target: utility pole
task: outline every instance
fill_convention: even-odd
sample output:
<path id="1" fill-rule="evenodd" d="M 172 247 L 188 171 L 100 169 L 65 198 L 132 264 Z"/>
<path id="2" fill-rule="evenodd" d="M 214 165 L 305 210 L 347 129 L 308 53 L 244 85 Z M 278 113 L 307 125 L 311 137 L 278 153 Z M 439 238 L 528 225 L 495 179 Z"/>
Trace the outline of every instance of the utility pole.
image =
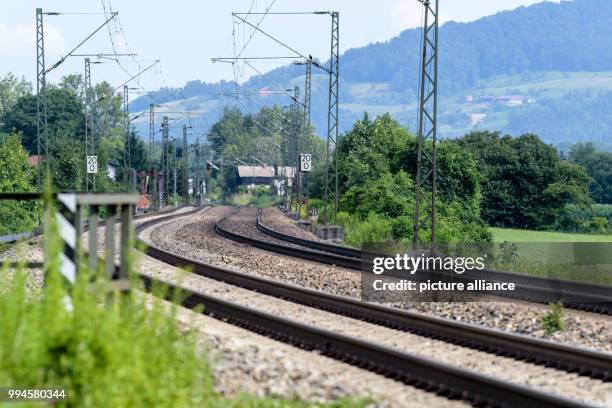
<path id="1" fill-rule="evenodd" d="M 193 187 L 194 197 L 197 199 L 198 205 L 202 206 L 202 198 L 201 175 L 201 169 L 200 142 L 200 138 L 197 138 L 195 146 L 196 173 L 194 179 Z"/>
<path id="2" fill-rule="evenodd" d="M 299 170 L 300 166 L 300 156 L 299 156 L 301 149 L 301 113 L 299 97 L 299 86 L 294 86 L 293 107 L 293 112 L 292 123 L 293 137 L 292 156 L 291 161 L 294 168 L 292 191 L 295 193 L 292 195 L 296 202 L 298 217 L 300 217 L 301 203 L 301 197 L 300 174 Z"/>
<path id="3" fill-rule="evenodd" d="M 85 58 L 84 84 L 85 88 L 85 141 L 86 161 L 88 156 L 95 156 L 95 141 L 93 117 L 93 93 L 91 85 L 91 71 L 90 58 Z M 96 174 L 87 172 L 86 173 L 85 191 L 90 192 L 90 188 L 94 193 L 96 189 Z"/>
<path id="4" fill-rule="evenodd" d="M 152 173 L 153 167 L 154 143 L 155 128 L 154 113 L 155 104 L 151 103 L 149 109 L 149 135 L 148 158 L 148 164 Z"/>
<path id="5" fill-rule="evenodd" d="M 288 179 L 287 168 L 289 160 L 288 159 L 288 155 L 289 133 L 288 135 L 289 128 L 287 118 L 284 114 L 282 137 L 281 142 L 281 176 L 283 180 L 283 204 L 285 209 L 289 209 L 288 190 Z M 290 105 L 289 108 L 292 109 L 293 105 Z"/>
<path id="6" fill-rule="evenodd" d="M 427 221 L 427 217 L 423 217 L 421 213 L 423 202 L 425 198 L 423 190 L 427 186 L 431 186 L 431 212 L 430 216 L 431 226 L 431 242 L 434 246 L 436 242 L 436 201 L 437 191 L 436 166 L 437 116 L 438 76 L 438 29 L 439 25 L 438 12 L 438 0 L 418 0 L 424 6 L 424 17 L 421 62 L 418 128 L 418 145 L 415 193 L 415 212 L 413 230 L 413 241 L 415 245 L 421 241 L 420 230 Z M 431 139 L 431 150 L 426 144 Z"/>
<path id="7" fill-rule="evenodd" d="M 167 202 L 169 182 L 168 143 L 169 136 L 169 132 L 168 117 L 164 115 L 162 123 L 162 145 L 161 168 L 161 172 L 163 179 L 164 190 L 160 196 L 163 197 L 161 205 L 162 208 Z"/>
<path id="8" fill-rule="evenodd" d="M 152 206 L 154 210 L 158 210 L 159 206 L 159 197 L 157 189 L 158 187 L 158 182 L 157 171 L 154 165 L 153 157 L 154 153 L 155 128 L 154 113 L 154 109 L 155 105 L 151 102 L 149 109 L 149 137 L 148 160 L 149 174 L 151 178 L 151 192 Z"/>
<path id="9" fill-rule="evenodd" d="M 324 219 L 326 225 L 329 221 L 329 205 L 333 207 L 332 218 L 334 225 L 336 222 L 336 218 L 338 203 L 338 154 L 336 147 L 338 139 L 339 129 L 339 32 L 339 13 L 336 11 L 330 13 L 332 19 L 331 40 L 331 52 L 329 70 L 329 87 L 327 141 L 325 186 L 324 199 L 325 206 Z M 333 204 L 331 198 L 333 195 Z"/>
<path id="10" fill-rule="evenodd" d="M 305 63 L 306 68 L 305 79 L 305 83 L 304 106 L 304 113 L 305 119 L 307 126 L 310 126 L 311 114 L 311 93 L 312 71 L 312 61 L 308 59 Z"/>
<path id="11" fill-rule="evenodd" d="M 43 15 L 58 16 L 67 13 L 53 12 L 43 12 L 42 8 L 36 8 L 36 37 L 37 93 L 37 151 L 40 161 L 37 168 L 37 183 L 39 190 L 42 190 L 43 184 L 43 179 L 50 174 L 50 164 L 51 158 L 49 154 L 47 97 L 46 92 L 46 75 L 66 61 L 67 57 L 78 56 L 74 53 L 99 31 L 119 14 L 116 12 L 111 12 L 109 17 L 98 27 L 55 63 L 47 70 L 45 62 L 44 32 Z"/>
<path id="12" fill-rule="evenodd" d="M 188 160 L 189 156 L 188 152 L 187 135 L 187 129 L 192 127 L 191 126 L 183 125 L 182 153 L 181 160 L 181 185 L 182 205 L 189 205 L 189 181 Z"/>
<path id="13" fill-rule="evenodd" d="M 177 199 L 177 170 L 176 163 L 173 167 L 173 203 L 176 207 Z M 176 154 L 176 145 L 175 147 L 175 156 Z"/>
<path id="14" fill-rule="evenodd" d="M 304 134 L 303 141 L 305 142 L 309 134 L 310 129 L 311 117 L 311 93 L 312 71 L 312 62 L 310 59 L 306 61 L 305 87 L 304 102 L 304 121 L 303 130 Z M 305 172 L 302 181 L 304 185 L 305 195 L 305 204 L 306 212 L 308 212 L 309 190 L 309 172 Z M 300 163 L 298 163 L 298 168 L 302 167 Z M 303 153 L 301 150 L 299 154 Z M 303 146 L 300 148 L 303 149 Z"/>
<path id="15" fill-rule="evenodd" d="M 131 168 L 130 135 L 130 126 L 128 105 L 129 103 L 129 89 L 127 85 L 124 85 L 123 90 L 123 97 L 124 119 L 124 132 L 125 136 L 124 147 L 124 162 L 125 180 L 128 184 L 128 191 L 132 192 L 132 172 Z"/>
<path id="16" fill-rule="evenodd" d="M 43 13 L 42 8 L 36 8 L 36 39 L 37 61 L 37 153 L 39 157 L 39 161 L 37 169 L 37 183 L 39 191 L 42 191 L 44 178 L 49 174 L 50 161 L 48 149 L 48 131 L 46 83 L 46 70 L 45 63 L 44 40 Z"/>
<path id="17" fill-rule="evenodd" d="M 209 198 L 210 191 L 209 188 L 208 166 L 208 161 L 213 159 L 212 158 L 209 151 L 209 145 L 205 145 L 205 148 L 203 148 L 204 152 L 204 184 L 203 189 L 204 187 L 205 198 Z"/>

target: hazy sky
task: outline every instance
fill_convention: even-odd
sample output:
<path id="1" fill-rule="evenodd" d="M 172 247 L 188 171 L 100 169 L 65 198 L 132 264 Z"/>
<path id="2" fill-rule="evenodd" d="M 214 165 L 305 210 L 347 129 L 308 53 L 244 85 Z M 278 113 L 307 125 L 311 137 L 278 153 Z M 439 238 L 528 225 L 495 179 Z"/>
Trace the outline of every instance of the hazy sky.
<path id="1" fill-rule="evenodd" d="M 102 12 L 104 7 L 119 11 L 119 21 L 102 30 L 76 53 L 111 53 L 114 47 L 117 53 L 128 52 L 124 39 L 132 51 L 138 54 L 138 62 L 122 57 L 122 66 L 112 63 L 92 65 L 92 79 L 95 83 L 105 78 L 118 86 L 130 77 L 127 73 L 135 73 L 155 59 L 160 59 L 161 63 L 142 77 L 141 86 L 147 89 L 155 89 L 163 85 L 182 86 L 187 81 L 197 79 L 210 82 L 222 79 L 234 79 L 231 64 L 211 63 L 211 57 L 233 55 L 234 42 L 232 32 L 235 27 L 236 48 L 240 49 L 252 33 L 245 25 L 233 24 L 231 11 L 263 11 L 272 4 L 271 12 L 293 11 L 336 10 L 340 12 L 340 44 L 342 50 L 392 38 L 404 29 L 419 26 L 422 6 L 415 0 L 311 0 L 307 2 L 284 0 L 177 0 L 171 1 L 145 0 L 12 0 L 3 2 L 0 17 L 0 76 L 13 71 L 31 81 L 35 80 L 35 7 L 41 7 L 46 11 L 75 12 Z M 301 52 L 326 60 L 329 56 L 330 16 L 290 16 L 268 15 L 259 26 Z M 46 65 L 50 67 L 104 21 L 104 13 L 78 15 L 45 16 Z M 441 0 L 441 19 L 465 22 L 498 12 L 536 3 L 543 0 Z M 257 33 L 242 53 L 243 56 L 292 55 Z M 48 80 L 53 82 L 70 72 L 83 72 L 83 56 L 69 59 L 50 74 Z M 263 72 L 278 63 L 260 62 L 252 66 Z M 244 79 L 256 72 L 252 68 L 246 67 L 238 79 Z"/>

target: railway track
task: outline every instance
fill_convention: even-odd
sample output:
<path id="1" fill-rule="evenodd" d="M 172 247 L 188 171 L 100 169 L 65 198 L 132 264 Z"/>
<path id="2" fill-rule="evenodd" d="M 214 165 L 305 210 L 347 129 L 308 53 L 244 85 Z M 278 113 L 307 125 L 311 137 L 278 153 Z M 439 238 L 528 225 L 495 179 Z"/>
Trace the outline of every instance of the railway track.
<path id="1" fill-rule="evenodd" d="M 523 301 L 542 303 L 550 303 L 565 299 L 564 305 L 569 308 L 607 315 L 612 315 L 612 289 L 608 286 L 569 281 L 554 280 L 514 273 L 486 270 L 487 280 L 493 282 L 512 282 L 516 284 L 517 290 L 503 294 L 503 296 Z M 348 269 L 361 271 L 363 262 L 361 251 L 352 248 L 311 240 L 303 239 L 279 232 L 267 226 L 261 221 L 260 210 L 256 220 L 256 226 L 259 231 L 274 238 L 292 244 L 286 245 L 257 239 L 233 232 L 223 226 L 226 220 L 233 216 L 235 212 L 220 220 L 214 228 L 217 233 L 229 239 L 256 247 L 264 250 L 321 263 L 340 266 Z M 449 276 L 442 272 L 430 272 L 427 277 L 445 279 Z M 476 278 L 467 273 L 461 276 L 455 277 L 455 280 L 469 282 Z M 575 301 L 580 298 L 580 302 Z"/>
<path id="2" fill-rule="evenodd" d="M 308 326 L 188 290 L 184 305 L 191 308 L 197 304 L 205 304 L 206 313 L 308 350 L 317 350 L 322 353 L 401 381 L 407 384 L 424 388 L 450 398 L 460 398 L 477 406 L 576 406 L 575 402 L 465 370 L 412 355 L 378 345 Z M 607 381 L 611 379 L 612 355 L 579 349 L 541 340 L 533 339 L 399 310 L 361 303 L 353 299 L 332 295 L 256 277 L 205 264 L 172 254 L 150 245 L 146 254 L 174 266 L 190 266 L 196 274 L 244 288 L 301 304 L 393 328 L 430 336 L 492 353 L 552 366 L 564 370 Z M 137 228 L 138 233 L 158 223 L 191 214 L 183 213 L 145 222 Z M 151 278 L 142 277 L 146 285 L 151 285 Z"/>

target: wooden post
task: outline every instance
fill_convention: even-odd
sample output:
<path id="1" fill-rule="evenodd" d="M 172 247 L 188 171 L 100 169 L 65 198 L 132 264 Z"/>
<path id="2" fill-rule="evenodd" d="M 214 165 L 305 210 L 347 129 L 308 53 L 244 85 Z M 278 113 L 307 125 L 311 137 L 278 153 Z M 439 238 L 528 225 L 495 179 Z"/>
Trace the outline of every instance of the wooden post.
<path id="1" fill-rule="evenodd" d="M 117 205 L 107 205 L 107 217 L 105 223 L 105 270 L 107 278 L 112 278 L 114 274 L 115 270 L 114 258 L 115 250 L 115 221 L 117 209 Z"/>
<path id="2" fill-rule="evenodd" d="M 97 244 L 98 234 L 97 236 L 98 214 L 98 205 L 91 205 L 89 209 L 89 215 L 88 219 L 89 229 L 89 267 L 92 272 L 96 272 L 98 264 Z"/>
<path id="3" fill-rule="evenodd" d="M 120 264 L 119 279 L 128 279 L 129 265 L 130 261 L 129 258 L 130 254 L 129 253 L 132 246 L 132 233 L 133 205 L 129 204 L 123 204 L 121 207 L 121 241 Z"/>

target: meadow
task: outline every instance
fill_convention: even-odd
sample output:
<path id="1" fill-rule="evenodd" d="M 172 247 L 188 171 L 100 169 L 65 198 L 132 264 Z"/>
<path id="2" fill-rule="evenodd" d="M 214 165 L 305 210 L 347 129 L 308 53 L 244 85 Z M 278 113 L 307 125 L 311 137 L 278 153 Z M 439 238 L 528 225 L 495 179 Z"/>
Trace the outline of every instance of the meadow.
<path id="1" fill-rule="evenodd" d="M 514 229 L 496 228 L 489 228 L 489 231 L 492 233 L 494 242 L 502 242 L 506 241 L 511 242 L 589 242 L 612 242 L 612 234 L 607 235 L 567 233 L 557 232 L 535 231 Z"/>

